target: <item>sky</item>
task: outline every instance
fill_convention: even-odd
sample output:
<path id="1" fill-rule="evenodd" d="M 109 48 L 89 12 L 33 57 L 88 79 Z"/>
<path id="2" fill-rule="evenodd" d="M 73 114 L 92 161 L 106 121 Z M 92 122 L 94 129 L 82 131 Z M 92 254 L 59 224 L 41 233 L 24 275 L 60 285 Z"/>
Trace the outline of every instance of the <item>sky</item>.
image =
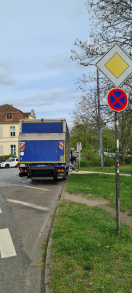
<path id="1" fill-rule="evenodd" d="M 85 6 L 86 0 L 69 0 L 65 1 L 59 0 L 22 0 L 0 0 L 0 34 L 1 38 L 0 53 L 0 105 L 7 104 L 11 104 L 24 112 L 29 112 L 34 109 L 37 119 L 52 119 L 65 118 L 70 126 L 72 119 L 71 114 L 76 108 L 75 106 L 81 97 L 81 92 L 77 90 L 76 82 L 78 77 L 85 71 L 83 66 L 79 65 L 77 62 L 70 59 L 72 49 L 75 49 L 74 42 L 76 38 L 85 41 L 89 38 L 89 16 Z"/>

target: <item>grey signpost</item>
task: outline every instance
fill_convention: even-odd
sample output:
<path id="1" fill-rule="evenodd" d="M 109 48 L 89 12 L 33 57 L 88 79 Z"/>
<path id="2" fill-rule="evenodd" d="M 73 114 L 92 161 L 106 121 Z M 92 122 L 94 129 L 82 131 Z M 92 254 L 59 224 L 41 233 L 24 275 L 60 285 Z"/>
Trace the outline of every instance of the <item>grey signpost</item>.
<path id="1" fill-rule="evenodd" d="M 117 88 L 123 84 L 128 78 L 131 75 L 132 71 L 132 61 L 131 59 L 118 44 L 115 44 L 96 64 L 97 68 L 113 83 L 116 88 Z M 118 111 L 121 111 L 119 110 L 112 109 L 115 111 L 115 161 L 116 181 L 116 211 L 117 231 L 117 235 L 120 235 L 120 207 L 119 188 L 119 149 L 118 128 Z"/>
<path id="2" fill-rule="evenodd" d="M 82 149 L 82 147 L 81 142 L 77 142 L 77 151 L 79 151 L 79 168 L 78 168 L 80 171 L 80 152 Z"/>

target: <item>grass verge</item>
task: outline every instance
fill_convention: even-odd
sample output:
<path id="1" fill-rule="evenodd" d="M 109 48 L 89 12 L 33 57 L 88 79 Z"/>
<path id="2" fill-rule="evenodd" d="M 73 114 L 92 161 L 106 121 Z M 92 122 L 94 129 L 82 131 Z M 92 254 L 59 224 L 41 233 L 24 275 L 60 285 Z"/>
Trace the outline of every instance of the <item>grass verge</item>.
<path id="1" fill-rule="evenodd" d="M 89 292 L 116 293 L 132 293 L 132 283 L 131 279 L 132 271 L 132 257 L 131 253 L 132 249 L 132 236 L 128 228 L 125 224 L 121 224 L 121 234 L 119 238 L 116 234 L 116 229 L 115 218 L 109 213 L 96 207 L 90 207 L 77 203 L 62 201 L 60 205 L 54 232 L 52 235 L 53 242 L 52 243 L 52 287 L 54 293 L 84 293 Z"/>
<path id="2" fill-rule="evenodd" d="M 102 172 L 111 173 L 115 173 L 115 166 L 110 166 L 112 167 L 80 167 L 80 171 L 87 171 Z M 128 174 L 132 174 L 132 166 L 124 165 L 126 166 L 120 166 L 120 173 Z"/>
<path id="3" fill-rule="evenodd" d="M 70 194 L 80 194 L 80 193 L 85 197 L 90 199 L 89 194 L 93 197 L 106 199 L 110 201 L 109 205 L 114 208 L 116 208 L 116 190 L 115 175 L 97 174 L 71 174 L 66 183 L 65 188 Z M 129 211 L 128 215 L 132 215 L 132 177 L 120 176 L 119 180 L 120 198 L 120 209 L 122 212 Z"/>

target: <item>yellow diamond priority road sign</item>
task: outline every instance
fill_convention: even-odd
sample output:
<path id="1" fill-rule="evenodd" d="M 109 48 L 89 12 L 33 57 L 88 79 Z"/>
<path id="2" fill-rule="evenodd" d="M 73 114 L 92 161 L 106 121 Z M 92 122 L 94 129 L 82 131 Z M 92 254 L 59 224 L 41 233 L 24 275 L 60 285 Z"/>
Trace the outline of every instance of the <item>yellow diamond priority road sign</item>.
<path id="1" fill-rule="evenodd" d="M 96 67 L 113 83 L 116 87 L 118 87 L 129 77 L 132 72 L 132 60 L 122 49 L 118 44 L 115 44 L 100 60 L 96 63 Z"/>

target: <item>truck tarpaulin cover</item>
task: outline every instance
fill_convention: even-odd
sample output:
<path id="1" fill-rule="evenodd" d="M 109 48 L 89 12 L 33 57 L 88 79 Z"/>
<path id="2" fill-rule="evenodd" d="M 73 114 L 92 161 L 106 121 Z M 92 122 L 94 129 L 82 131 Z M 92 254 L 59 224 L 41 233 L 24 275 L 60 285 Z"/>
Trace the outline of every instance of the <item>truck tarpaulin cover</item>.
<path id="1" fill-rule="evenodd" d="M 26 122 L 22 124 L 22 133 L 62 133 L 63 131 L 63 123 L 61 122 L 48 122 L 38 123 L 32 122 L 34 123 L 27 122 L 26 124 Z"/>

